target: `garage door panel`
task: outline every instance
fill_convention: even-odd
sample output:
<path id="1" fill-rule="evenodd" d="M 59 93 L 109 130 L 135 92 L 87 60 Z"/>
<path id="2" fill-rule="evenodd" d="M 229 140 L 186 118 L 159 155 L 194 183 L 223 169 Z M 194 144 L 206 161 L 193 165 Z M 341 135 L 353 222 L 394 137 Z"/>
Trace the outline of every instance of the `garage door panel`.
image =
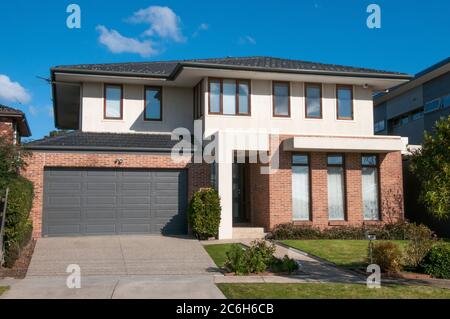
<path id="1" fill-rule="evenodd" d="M 45 170 L 44 179 L 44 207 L 43 232 L 45 236 L 83 235 L 157 233 L 170 234 L 183 234 L 187 232 L 186 204 L 187 200 L 186 191 L 186 172 L 182 170 L 106 169 L 86 169 L 54 168 Z"/>

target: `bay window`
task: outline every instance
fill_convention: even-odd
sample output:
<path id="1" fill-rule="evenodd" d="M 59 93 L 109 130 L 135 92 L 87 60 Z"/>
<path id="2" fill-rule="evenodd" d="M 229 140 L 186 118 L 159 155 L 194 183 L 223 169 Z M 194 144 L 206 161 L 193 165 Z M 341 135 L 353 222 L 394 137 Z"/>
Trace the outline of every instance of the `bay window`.
<path id="1" fill-rule="evenodd" d="M 363 208 L 363 212 L 364 220 L 379 220 L 379 192 L 378 169 L 378 160 L 377 155 L 362 155 L 361 159 L 362 171 L 362 188 Z"/>
<path id="2" fill-rule="evenodd" d="M 334 221 L 341 221 L 345 220 L 345 171 L 343 155 L 328 155 L 327 163 L 328 165 L 327 171 L 328 175 L 328 208 L 329 220 Z"/>
<path id="3" fill-rule="evenodd" d="M 311 205 L 310 200 L 310 175 L 309 156 L 305 154 L 296 154 L 292 156 L 292 208 L 293 220 L 304 221 L 310 220 Z"/>

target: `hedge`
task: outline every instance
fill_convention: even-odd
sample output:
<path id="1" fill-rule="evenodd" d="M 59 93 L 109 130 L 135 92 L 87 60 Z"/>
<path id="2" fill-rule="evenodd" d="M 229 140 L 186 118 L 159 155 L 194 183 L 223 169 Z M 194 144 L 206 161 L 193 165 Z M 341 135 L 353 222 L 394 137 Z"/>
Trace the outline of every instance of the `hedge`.
<path id="1" fill-rule="evenodd" d="M 11 267 L 20 255 L 22 248 L 30 241 L 32 234 L 32 223 L 29 217 L 32 205 L 33 197 L 34 197 L 33 184 L 24 177 L 18 176 L 9 183 L 9 193 L 6 214 L 4 238 L 5 250 L 5 263 L 6 267 Z"/>
<path id="2" fill-rule="evenodd" d="M 194 194 L 189 206 L 188 212 L 189 218 L 189 223 L 193 233 L 198 238 L 202 240 L 218 236 L 219 226 L 221 218 L 221 211 L 220 198 L 217 191 L 211 188 L 202 188 Z"/>

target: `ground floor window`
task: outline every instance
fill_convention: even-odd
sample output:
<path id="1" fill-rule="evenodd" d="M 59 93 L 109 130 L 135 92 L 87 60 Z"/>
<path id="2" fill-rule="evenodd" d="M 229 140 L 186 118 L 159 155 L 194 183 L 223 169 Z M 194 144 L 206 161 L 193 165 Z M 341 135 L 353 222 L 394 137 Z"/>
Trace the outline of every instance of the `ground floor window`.
<path id="1" fill-rule="evenodd" d="M 298 220 L 302 221 L 306 220 L 310 220 L 310 179 L 309 156 L 306 154 L 294 154 L 292 157 L 292 200 L 293 220 Z"/>
<path id="2" fill-rule="evenodd" d="M 345 177 L 344 162 L 343 155 L 333 154 L 335 155 L 328 155 L 327 161 L 328 167 L 327 171 L 328 175 L 328 208 L 329 220 L 345 220 Z"/>
<path id="3" fill-rule="evenodd" d="M 363 208 L 364 220 L 379 220 L 379 202 L 378 167 L 378 159 L 376 155 L 362 155 L 361 159 L 362 169 L 362 186 Z"/>

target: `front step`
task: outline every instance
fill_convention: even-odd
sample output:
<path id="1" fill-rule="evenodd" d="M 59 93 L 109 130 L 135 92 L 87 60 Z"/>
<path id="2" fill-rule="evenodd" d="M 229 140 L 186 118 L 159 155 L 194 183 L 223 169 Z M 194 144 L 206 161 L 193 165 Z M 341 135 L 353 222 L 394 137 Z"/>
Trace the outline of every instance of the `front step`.
<path id="1" fill-rule="evenodd" d="M 233 227 L 233 239 L 261 239 L 265 238 L 266 234 L 263 227 Z"/>

